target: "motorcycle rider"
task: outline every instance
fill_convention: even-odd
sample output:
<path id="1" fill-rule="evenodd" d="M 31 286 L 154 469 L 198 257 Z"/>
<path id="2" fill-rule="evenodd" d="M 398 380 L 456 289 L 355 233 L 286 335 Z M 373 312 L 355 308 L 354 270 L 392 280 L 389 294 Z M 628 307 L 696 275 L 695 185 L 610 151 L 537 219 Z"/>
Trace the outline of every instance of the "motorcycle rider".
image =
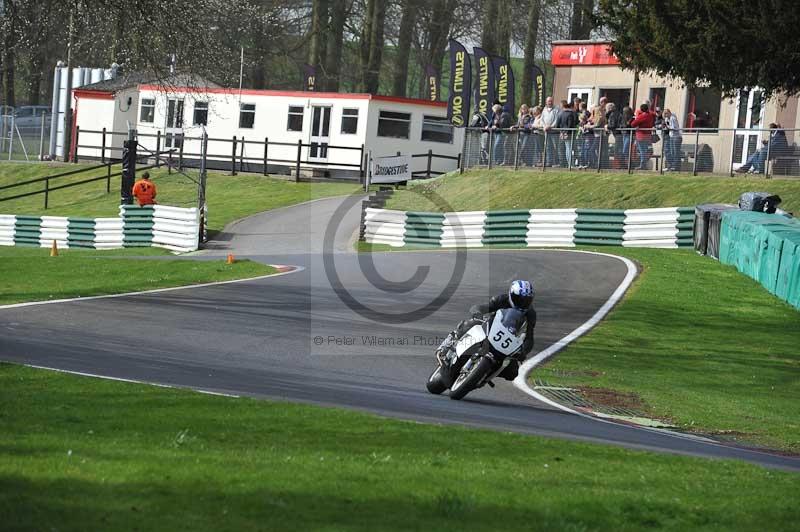
<path id="1" fill-rule="evenodd" d="M 449 363 L 448 353 L 460 337 L 476 324 L 483 320 L 483 316 L 497 311 L 501 309 L 515 308 L 526 312 L 526 335 L 522 347 L 505 369 L 498 375 L 510 381 L 517 377 L 520 363 L 532 349 L 534 340 L 534 330 L 536 323 L 536 312 L 532 305 L 535 294 L 533 284 L 525 280 L 515 280 L 511 284 L 507 293 L 502 293 L 491 298 L 487 304 L 474 304 L 470 309 L 471 318 L 463 320 L 445 339 L 435 353 L 441 362 Z"/>

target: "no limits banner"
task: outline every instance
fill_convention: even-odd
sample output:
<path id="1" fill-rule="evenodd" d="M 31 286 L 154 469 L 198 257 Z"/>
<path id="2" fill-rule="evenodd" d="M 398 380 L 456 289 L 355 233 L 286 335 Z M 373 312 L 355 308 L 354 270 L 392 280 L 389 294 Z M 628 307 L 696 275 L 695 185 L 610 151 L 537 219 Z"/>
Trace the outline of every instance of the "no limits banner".
<path id="1" fill-rule="evenodd" d="M 452 39 L 449 42 L 450 74 L 448 108 L 448 122 L 457 127 L 465 127 L 469 124 L 470 110 L 471 82 L 472 77 L 470 56 L 463 45 Z"/>

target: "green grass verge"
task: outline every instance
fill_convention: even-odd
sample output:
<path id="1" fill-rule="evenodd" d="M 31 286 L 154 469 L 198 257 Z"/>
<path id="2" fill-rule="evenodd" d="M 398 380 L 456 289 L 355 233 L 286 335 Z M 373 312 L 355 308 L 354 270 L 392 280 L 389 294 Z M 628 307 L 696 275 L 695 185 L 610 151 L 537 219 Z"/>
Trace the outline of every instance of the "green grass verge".
<path id="1" fill-rule="evenodd" d="M 251 174 L 228 175 L 218 172 L 209 172 L 207 180 L 207 200 L 209 211 L 209 230 L 218 232 L 227 224 L 237 219 L 263 211 L 324 197 L 347 194 L 358 191 L 358 185 L 346 183 L 296 183 L 288 180 Z M 112 217 L 118 215 L 120 177 L 111 179 L 111 193 L 106 193 L 106 181 L 101 181 L 53 192 L 50 196 L 48 209 L 44 210 L 44 195 L 39 195 L 0 203 L 0 213 L 38 215 L 96 217 Z M 187 207 L 196 207 L 197 193 L 198 170 L 185 170 L 190 177 L 174 172 L 169 175 L 166 169 L 150 170 L 152 177 L 158 188 L 158 200 L 160 204 Z M 0 186 L 89 166 L 85 165 L 69 165 L 49 163 L 27 164 L 2 162 L 0 166 Z M 75 177 L 67 177 L 51 182 L 52 186 L 105 175 L 105 169 L 100 169 Z M 43 182 L 0 192 L 0 198 L 44 189 Z"/>
<path id="2" fill-rule="evenodd" d="M 266 275 L 275 272 L 275 268 L 246 260 L 237 261 L 230 266 L 221 261 L 156 260 L 115 258 L 137 255 L 161 255 L 164 251 L 152 248 L 98 251 L 94 250 L 61 250 L 58 257 L 49 257 L 50 250 L 39 248 L 0 247 L 0 304 L 111 294 L 228 280 Z"/>
<path id="3" fill-rule="evenodd" d="M 0 523 L 12 530 L 411 530 L 780 530 L 795 527 L 800 516 L 796 501 L 799 476 L 737 462 L 695 459 L 504 433 L 399 421 L 337 409 L 204 395 L 192 392 L 86 378 L 3 364 L 0 371 Z"/>
<path id="4" fill-rule="evenodd" d="M 740 194 L 747 191 L 767 191 L 780 195 L 783 200 L 781 208 L 800 211 L 800 180 L 782 179 L 767 180 L 749 177 L 727 177 L 679 175 L 636 175 L 581 172 L 549 172 L 497 170 L 474 170 L 461 175 L 455 174 L 430 180 L 412 182 L 406 189 L 397 191 L 387 204 L 385 208 L 416 211 L 454 211 L 553 208 L 610 208 L 619 209 L 687 206 L 713 202 L 736 203 Z M 446 205 L 434 200 L 435 196 L 444 199 Z"/>
<path id="5" fill-rule="evenodd" d="M 643 272 L 617 308 L 594 330 L 571 345 L 551 362 L 534 373 L 550 383 L 604 389 L 631 393 L 641 400 L 640 408 L 689 430 L 722 435 L 743 443 L 800 452 L 800 418 L 797 413 L 800 390 L 800 313 L 768 293 L 756 282 L 740 274 L 733 268 L 686 250 L 664 250 L 604 248 L 596 250 L 635 259 L 643 268 Z"/>

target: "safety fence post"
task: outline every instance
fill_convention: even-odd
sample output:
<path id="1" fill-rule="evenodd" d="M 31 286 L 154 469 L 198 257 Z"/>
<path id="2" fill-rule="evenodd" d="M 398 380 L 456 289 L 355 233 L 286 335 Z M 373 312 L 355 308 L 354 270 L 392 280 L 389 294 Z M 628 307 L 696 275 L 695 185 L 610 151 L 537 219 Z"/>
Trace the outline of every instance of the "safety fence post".
<path id="1" fill-rule="evenodd" d="M 231 166 L 231 175 L 237 175 L 236 168 L 236 161 L 237 141 L 237 137 L 235 134 L 232 139 L 232 143 Z"/>

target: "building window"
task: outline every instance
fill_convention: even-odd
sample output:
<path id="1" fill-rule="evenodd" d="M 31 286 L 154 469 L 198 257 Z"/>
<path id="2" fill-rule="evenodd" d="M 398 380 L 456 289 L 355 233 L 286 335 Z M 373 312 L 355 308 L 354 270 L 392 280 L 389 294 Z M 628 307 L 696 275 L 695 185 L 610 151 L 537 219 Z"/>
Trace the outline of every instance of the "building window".
<path id="1" fill-rule="evenodd" d="M 377 136 L 381 137 L 385 137 L 407 139 L 410 137 L 410 127 L 411 115 L 407 113 L 394 112 L 388 111 L 380 111 L 379 116 Z"/>
<path id="2" fill-rule="evenodd" d="M 343 109 L 341 128 L 341 134 L 357 134 L 358 119 L 359 109 Z"/>
<path id="3" fill-rule="evenodd" d="M 421 140 L 434 142 L 449 143 L 453 143 L 453 126 L 449 124 L 446 117 L 429 116 L 425 115 L 423 118 Z"/>
<path id="4" fill-rule="evenodd" d="M 240 107 L 239 128 L 244 129 L 252 129 L 254 126 L 255 116 L 255 112 L 256 108 L 255 104 L 249 104 L 241 103 Z"/>
<path id="5" fill-rule="evenodd" d="M 303 127 L 304 107 L 300 106 L 289 106 L 287 127 L 287 131 L 301 132 Z"/>
<path id="6" fill-rule="evenodd" d="M 658 109 L 662 110 L 666 108 L 665 104 L 666 92 L 666 88 L 651 88 L 649 91 L 649 99 L 651 103 L 651 107 L 654 112 Z"/>
<path id="7" fill-rule="evenodd" d="M 607 101 L 614 103 L 617 109 L 621 110 L 630 104 L 631 89 L 623 88 L 599 88 L 599 97 L 601 98 L 605 97 Z"/>
<path id="8" fill-rule="evenodd" d="M 193 121 L 193 125 L 207 125 L 208 109 L 208 102 L 195 102 L 194 106 Z"/>
<path id="9" fill-rule="evenodd" d="M 140 122 L 147 123 L 154 123 L 155 100 L 150 98 L 143 98 L 141 101 Z"/>
<path id="10" fill-rule="evenodd" d="M 717 128 L 719 125 L 719 117 L 721 108 L 722 98 L 720 91 L 712 88 L 695 88 L 688 91 L 687 104 L 685 116 L 685 127 L 690 129 L 693 128 Z M 715 133 L 717 131 L 707 131 Z"/>

